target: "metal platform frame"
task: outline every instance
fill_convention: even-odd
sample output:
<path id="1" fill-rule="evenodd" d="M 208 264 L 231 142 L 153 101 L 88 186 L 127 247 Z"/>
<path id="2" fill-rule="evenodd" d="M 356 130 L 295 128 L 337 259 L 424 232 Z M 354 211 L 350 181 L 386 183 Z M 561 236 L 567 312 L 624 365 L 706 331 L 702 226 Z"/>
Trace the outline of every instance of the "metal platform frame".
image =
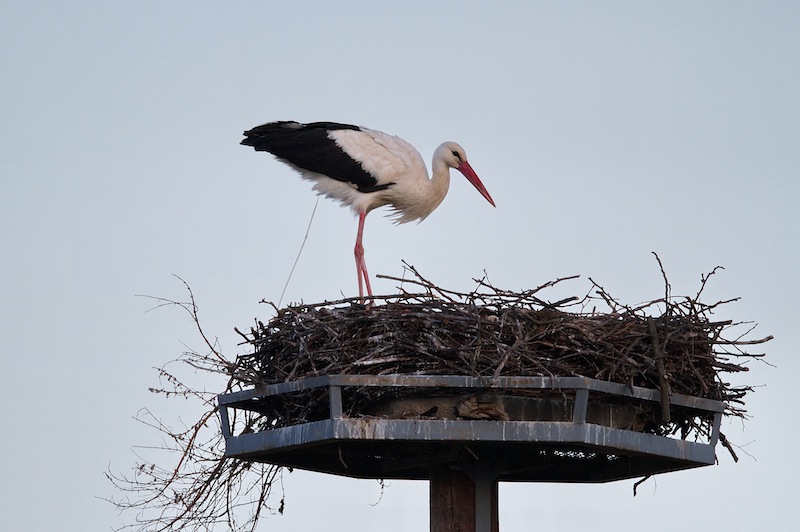
<path id="1" fill-rule="evenodd" d="M 661 399 L 660 391 L 580 377 L 514 377 L 480 378 L 461 376 L 393 375 L 327 375 L 282 383 L 218 396 L 218 400 L 227 457 L 256 461 L 359 478 L 431 480 L 432 484 L 447 474 L 447 469 L 464 472 L 474 484 L 476 530 L 497 531 L 497 481 L 580 482 L 604 482 L 704 466 L 713 464 L 724 404 L 714 400 L 673 394 L 669 405 L 687 408 L 694 415 L 712 423 L 707 441 L 693 441 L 617 428 L 586 422 L 590 402 L 602 398 L 655 404 L 656 408 Z M 363 387 L 402 387 L 460 394 L 467 393 L 512 394 L 525 390 L 554 390 L 571 399 L 572 413 L 569 421 L 541 421 L 454 419 L 397 419 L 371 416 L 347 417 L 342 404 L 343 389 Z M 320 388 L 328 389 L 329 415 L 324 419 L 237 435 L 231 433 L 229 408 L 262 412 L 265 399 Z"/>

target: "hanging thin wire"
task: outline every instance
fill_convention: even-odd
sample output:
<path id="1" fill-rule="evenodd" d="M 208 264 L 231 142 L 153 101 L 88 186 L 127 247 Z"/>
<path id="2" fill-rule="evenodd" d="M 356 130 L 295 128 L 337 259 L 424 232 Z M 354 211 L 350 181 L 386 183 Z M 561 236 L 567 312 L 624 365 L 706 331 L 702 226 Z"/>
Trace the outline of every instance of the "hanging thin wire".
<path id="1" fill-rule="evenodd" d="M 309 235 L 311 226 L 316 212 L 319 201 L 319 195 L 317 198 L 302 242 L 283 289 L 277 305 L 279 309 L 284 297 L 290 281 L 297 265 Z"/>

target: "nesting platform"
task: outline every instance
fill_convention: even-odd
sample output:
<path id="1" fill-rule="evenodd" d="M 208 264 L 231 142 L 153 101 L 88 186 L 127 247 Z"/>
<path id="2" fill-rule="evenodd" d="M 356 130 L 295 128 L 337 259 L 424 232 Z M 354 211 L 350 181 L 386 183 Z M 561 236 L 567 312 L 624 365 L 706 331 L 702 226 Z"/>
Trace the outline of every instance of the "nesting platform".
<path id="1" fill-rule="evenodd" d="M 479 470 L 494 481 L 579 482 L 606 482 L 714 464 L 724 402 L 679 394 L 670 396 L 670 407 L 705 429 L 689 437 L 648 432 L 644 424 L 660 406 L 661 391 L 582 377 L 507 377 L 485 378 L 439 375 L 325 375 L 264 386 L 218 396 L 227 457 L 359 478 L 390 479 L 431 479 L 431 472 L 444 464 L 467 472 Z M 276 406 L 293 396 L 306 397 L 312 393 L 328 401 L 327 415 L 290 424 L 253 428 L 254 424 L 242 424 L 242 418 L 274 411 Z M 369 388 L 381 388 L 396 397 L 355 411 L 344 409 L 342 400 Z M 237 418 L 246 429 L 236 432 Z"/>
<path id="2" fill-rule="evenodd" d="M 416 279 L 399 281 L 420 286 L 425 292 L 373 298 L 369 305 L 353 299 L 280 308 L 267 324 L 257 321 L 247 334 L 236 329 L 253 350 L 225 369 L 232 376 L 227 392 L 218 397 L 226 457 L 357 478 L 428 480 L 430 484 L 431 532 L 498 532 L 498 485 L 500 481 L 599 483 L 713 465 L 718 441 L 730 450 L 719 430 L 723 415 L 744 417 L 743 398 L 752 388 L 732 385 L 721 375 L 748 370 L 744 362 L 752 357 L 743 347 L 770 340 L 726 339 L 725 331 L 735 323 L 710 319 L 718 304 L 704 305 L 695 298 L 672 298 L 667 284 L 664 298 L 632 307 L 620 304 L 597 285 L 583 298 L 572 297 L 549 303 L 537 294 L 569 277 L 523 292 L 503 291 L 479 279 L 477 291 L 462 294 L 437 287 L 409 269 Z"/>

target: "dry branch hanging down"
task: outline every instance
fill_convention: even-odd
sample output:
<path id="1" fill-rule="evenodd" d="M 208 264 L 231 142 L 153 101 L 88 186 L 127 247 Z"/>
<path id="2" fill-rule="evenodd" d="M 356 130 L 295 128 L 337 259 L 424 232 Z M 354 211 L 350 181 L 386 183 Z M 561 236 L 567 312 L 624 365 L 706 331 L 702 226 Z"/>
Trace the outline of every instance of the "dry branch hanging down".
<path id="1" fill-rule="evenodd" d="M 194 295 L 190 287 L 181 279 L 189 295 L 188 302 L 156 298 L 157 307 L 176 306 L 188 313 L 203 343 L 203 351 L 187 351 L 177 360 L 193 370 L 220 376 L 220 388 L 210 391 L 195 389 L 165 367 L 157 370 L 162 385 L 149 390 L 168 398 L 192 399 L 194 407 L 200 406 L 202 413 L 193 424 L 170 426 L 148 409 L 141 410 L 135 419 L 158 432 L 161 441 L 160 445 L 136 448 L 137 463 L 130 473 L 123 474 L 109 470 L 106 475 L 119 493 L 108 500 L 127 516 L 133 516 L 120 530 L 163 531 L 208 531 L 218 529 L 234 531 L 254 531 L 263 512 L 283 512 L 283 496 L 275 509 L 267 505 L 274 486 L 280 478 L 283 469 L 269 464 L 251 463 L 224 458 L 224 445 L 216 400 L 217 395 L 241 389 L 242 384 L 235 376 L 237 364 L 223 356 L 217 342 L 206 334 L 201 326 Z"/>
<path id="2" fill-rule="evenodd" d="M 705 304 L 699 300 L 712 273 L 702 276 L 700 289 L 694 296 L 674 297 L 664 274 L 665 296 L 636 306 L 623 305 L 593 280 L 588 294 L 549 302 L 543 296 L 547 289 L 572 281 L 578 276 L 565 277 L 522 292 L 500 290 L 481 278 L 472 292 L 456 292 L 436 286 L 406 264 L 409 278 L 384 277 L 401 283 L 398 295 L 373 297 L 368 306 L 356 298 L 275 308 L 275 316 L 266 323 L 259 321 L 245 333 L 237 330 L 251 350 L 228 362 L 201 331 L 194 301 L 181 305 L 193 316 L 210 354 L 189 353 L 184 360 L 193 367 L 229 376 L 228 384 L 219 393 L 324 375 L 351 374 L 465 375 L 479 377 L 520 376 L 580 376 L 667 391 L 661 395 L 682 394 L 723 401 L 728 416 L 745 417 L 744 398 L 753 388 L 729 384 L 727 375 L 748 370 L 748 362 L 764 356 L 749 349 L 772 338 L 751 339 L 738 332 L 742 324 L 713 318 L 720 306 L 735 300 Z M 203 396 L 209 413 L 196 425 L 179 433 L 157 425 L 171 443 L 179 465 L 169 469 L 143 462 L 132 478 L 110 476 L 130 498 L 117 506 L 143 511 L 138 527 L 143 530 L 205 530 L 208 523 L 221 522 L 233 530 L 253 530 L 279 470 L 271 466 L 222 459 L 223 446 L 212 395 Z M 291 425 L 327 416 L 328 408 L 324 392 L 314 390 L 277 398 L 258 413 L 244 412 L 231 422 L 245 432 Z M 651 433 L 708 436 L 709 424 L 697 421 L 693 413 L 663 406 L 654 410 L 643 430 Z M 386 394 L 415 393 L 413 389 L 363 388 L 347 396 L 345 406 L 350 415 L 364 415 L 369 405 L 386 398 Z M 235 519 L 239 506 L 250 506 L 240 525 Z M 720 441 L 733 453 L 724 436 Z"/>

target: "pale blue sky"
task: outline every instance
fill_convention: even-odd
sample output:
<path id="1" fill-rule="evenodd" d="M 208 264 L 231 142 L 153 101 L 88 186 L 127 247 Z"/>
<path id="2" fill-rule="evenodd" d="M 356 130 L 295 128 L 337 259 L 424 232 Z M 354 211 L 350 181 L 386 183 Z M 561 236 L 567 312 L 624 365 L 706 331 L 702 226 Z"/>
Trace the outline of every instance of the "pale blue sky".
<path id="1" fill-rule="evenodd" d="M 723 265 L 706 292 L 710 300 L 741 296 L 742 300 L 721 310 L 720 317 L 760 322 L 754 336 L 776 335 L 766 348 L 776 369 L 759 364 L 735 381 L 763 386 L 747 401 L 753 420 L 722 427 L 734 444 L 747 444 L 738 465 L 721 449 L 719 466 L 656 477 L 631 496 L 633 480 L 595 486 L 501 485 L 501 528 L 504 532 L 578 529 L 667 531 L 677 528 L 736 530 L 772 528 L 795 519 L 798 429 L 790 422 L 800 358 L 791 339 L 796 329 L 800 175 L 800 5 L 796 2 L 458 2 L 240 3 L 222 6 L 193 2 L 3 2 L 0 6 L 0 161 L 1 337 L 3 341 L 0 527 L 6 530 L 108 530 L 125 522 L 102 498 L 116 495 L 102 472 L 133 467 L 132 446 L 157 444 L 156 435 L 131 419 L 143 405 L 169 421 L 197 415 L 190 403 L 161 400 L 146 391 L 158 381 L 154 369 L 200 343 L 183 313 L 169 309 L 147 312 L 153 304 L 136 293 L 183 299 L 179 274 L 196 292 L 204 325 L 231 358 L 240 350 L 233 329 L 271 316 L 259 299 L 277 300 L 302 240 L 315 201 L 309 185 L 268 156 L 238 145 L 243 130 L 276 119 L 344 121 L 396 133 L 418 147 L 426 161 L 444 139 L 460 142 L 497 204 L 495 210 L 456 173 L 444 204 L 420 225 L 393 226 L 376 211 L 368 219 L 364 242 L 371 274 L 400 275 L 403 258 L 442 286 L 468 290 L 485 269 L 494 285 L 511 289 L 531 288 L 561 275 L 582 274 L 572 293 L 584 293 L 590 276 L 623 301 L 634 303 L 662 295 L 661 277 L 650 251 L 660 254 L 676 294 L 694 294 L 701 274 Z M 418 530 L 427 528 L 427 488 L 424 483 L 392 482 L 381 499 L 378 484 L 295 472 L 285 477 L 286 515 L 267 518 L 259 530 Z M 357 225 L 348 211 L 322 200 L 286 300 L 311 302 L 357 294 L 352 249 Z M 187 375 L 189 381 L 213 390 L 221 384 L 208 377 Z M 373 281 L 376 294 L 394 291 L 394 282 Z"/>

